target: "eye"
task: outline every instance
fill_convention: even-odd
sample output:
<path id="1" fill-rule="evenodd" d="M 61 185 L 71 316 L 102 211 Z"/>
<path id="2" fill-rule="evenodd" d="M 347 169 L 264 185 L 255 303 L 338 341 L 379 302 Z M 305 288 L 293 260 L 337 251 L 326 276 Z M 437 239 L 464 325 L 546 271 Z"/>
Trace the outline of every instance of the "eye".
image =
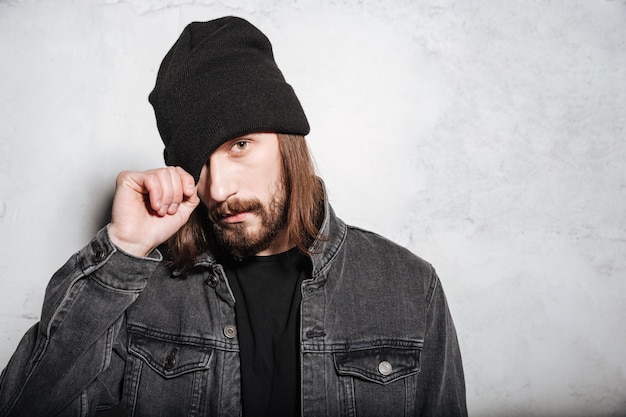
<path id="1" fill-rule="evenodd" d="M 249 143 L 248 141 L 241 140 L 233 143 L 233 150 L 237 151 L 241 151 L 246 149 Z"/>

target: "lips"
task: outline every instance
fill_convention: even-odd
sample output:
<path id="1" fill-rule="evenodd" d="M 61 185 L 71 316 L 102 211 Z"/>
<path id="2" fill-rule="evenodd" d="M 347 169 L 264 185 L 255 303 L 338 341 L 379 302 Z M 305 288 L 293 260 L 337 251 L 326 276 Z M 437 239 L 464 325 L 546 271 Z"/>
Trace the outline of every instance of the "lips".
<path id="1" fill-rule="evenodd" d="M 243 222 L 245 218 L 250 212 L 249 212 L 243 211 L 245 212 L 229 213 L 221 215 L 222 219 L 221 220 L 227 223 L 238 223 Z"/>
<path id="2" fill-rule="evenodd" d="M 232 199 L 225 201 L 210 209 L 209 217 L 212 222 L 217 224 L 221 222 L 230 223 L 238 223 L 244 221 L 247 216 L 262 210 L 262 205 L 258 199 L 243 200 L 239 199 Z"/>

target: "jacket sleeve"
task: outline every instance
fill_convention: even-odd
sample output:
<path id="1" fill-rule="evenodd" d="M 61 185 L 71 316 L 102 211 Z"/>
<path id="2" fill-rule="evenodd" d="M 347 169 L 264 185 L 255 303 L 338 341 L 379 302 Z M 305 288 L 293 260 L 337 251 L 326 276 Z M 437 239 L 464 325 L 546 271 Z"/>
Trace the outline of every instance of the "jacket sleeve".
<path id="1" fill-rule="evenodd" d="M 118 401 L 125 359 L 125 333 L 123 324 L 125 311 L 137 298 L 161 260 L 161 255 L 157 250 L 147 258 L 135 258 L 117 249 L 109 240 L 107 228 L 102 228 L 88 245 L 71 257 L 65 265 L 55 273 L 47 287 L 40 321 L 27 332 L 0 377 L 0 416 L 94 415 L 99 408 L 98 403 L 105 407 Z"/>
<path id="2" fill-rule="evenodd" d="M 426 327 L 424 345 L 420 358 L 420 375 L 418 379 L 417 404 L 418 415 L 423 416 L 467 417 L 465 382 L 461 356 L 455 328 L 441 283 L 433 269 L 432 276 L 427 293 Z"/>

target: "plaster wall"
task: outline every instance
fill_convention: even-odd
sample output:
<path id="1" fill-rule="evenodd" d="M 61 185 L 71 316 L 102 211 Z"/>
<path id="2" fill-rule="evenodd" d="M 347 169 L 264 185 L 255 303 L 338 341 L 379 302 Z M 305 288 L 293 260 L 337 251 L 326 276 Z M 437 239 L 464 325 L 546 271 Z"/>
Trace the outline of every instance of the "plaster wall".
<path id="1" fill-rule="evenodd" d="M 380 233 L 408 247 L 435 265 L 444 285 L 457 328 L 465 365 L 470 415 L 479 416 L 626 416 L 626 305 L 626 4 L 623 0 L 513 1 L 249 0 L 89 0 L 0 0 L 0 369 L 6 365 L 22 334 L 38 320 L 46 283 L 53 272 L 106 222 L 116 174 L 123 169 L 143 170 L 161 165 L 162 147 L 147 98 L 161 60 L 187 22 L 233 14 L 250 19 L 271 38 L 278 63 L 300 97 L 312 126 L 309 142 L 337 213 L 346 221 Z"/>

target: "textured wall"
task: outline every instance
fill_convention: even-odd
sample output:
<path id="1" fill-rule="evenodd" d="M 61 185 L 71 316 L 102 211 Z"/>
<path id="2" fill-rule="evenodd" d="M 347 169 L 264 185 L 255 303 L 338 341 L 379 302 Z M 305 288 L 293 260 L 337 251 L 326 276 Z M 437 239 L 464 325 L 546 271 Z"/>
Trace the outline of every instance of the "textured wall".
<path id="1" fill-rule="evenodd" d="M 380 232 L 415 251 L 438 267 L 454 315 L 466 366 L 469 410 L 473 416 L 626 416 L 625 304 L 626 288 L 626 4 L 623 0 L 517 1 L 460 0 L 258 1 L 127 0 L 73 1 L 0 0 L 0 368 L 5 365 L 24 331 L 37 321 L 46 283 L 53 271 L 86 242 L 107 219 L 115 175 L 120 169 L 144 169 L 161 165 L 161 146 L 147 99 L 160 61 L 187 22 L 233 14 L 248 18 L 272 38 L 278 62 L 300 96 L 313 127 L 309 140 L 336 210 L 346 221 Z"/>

